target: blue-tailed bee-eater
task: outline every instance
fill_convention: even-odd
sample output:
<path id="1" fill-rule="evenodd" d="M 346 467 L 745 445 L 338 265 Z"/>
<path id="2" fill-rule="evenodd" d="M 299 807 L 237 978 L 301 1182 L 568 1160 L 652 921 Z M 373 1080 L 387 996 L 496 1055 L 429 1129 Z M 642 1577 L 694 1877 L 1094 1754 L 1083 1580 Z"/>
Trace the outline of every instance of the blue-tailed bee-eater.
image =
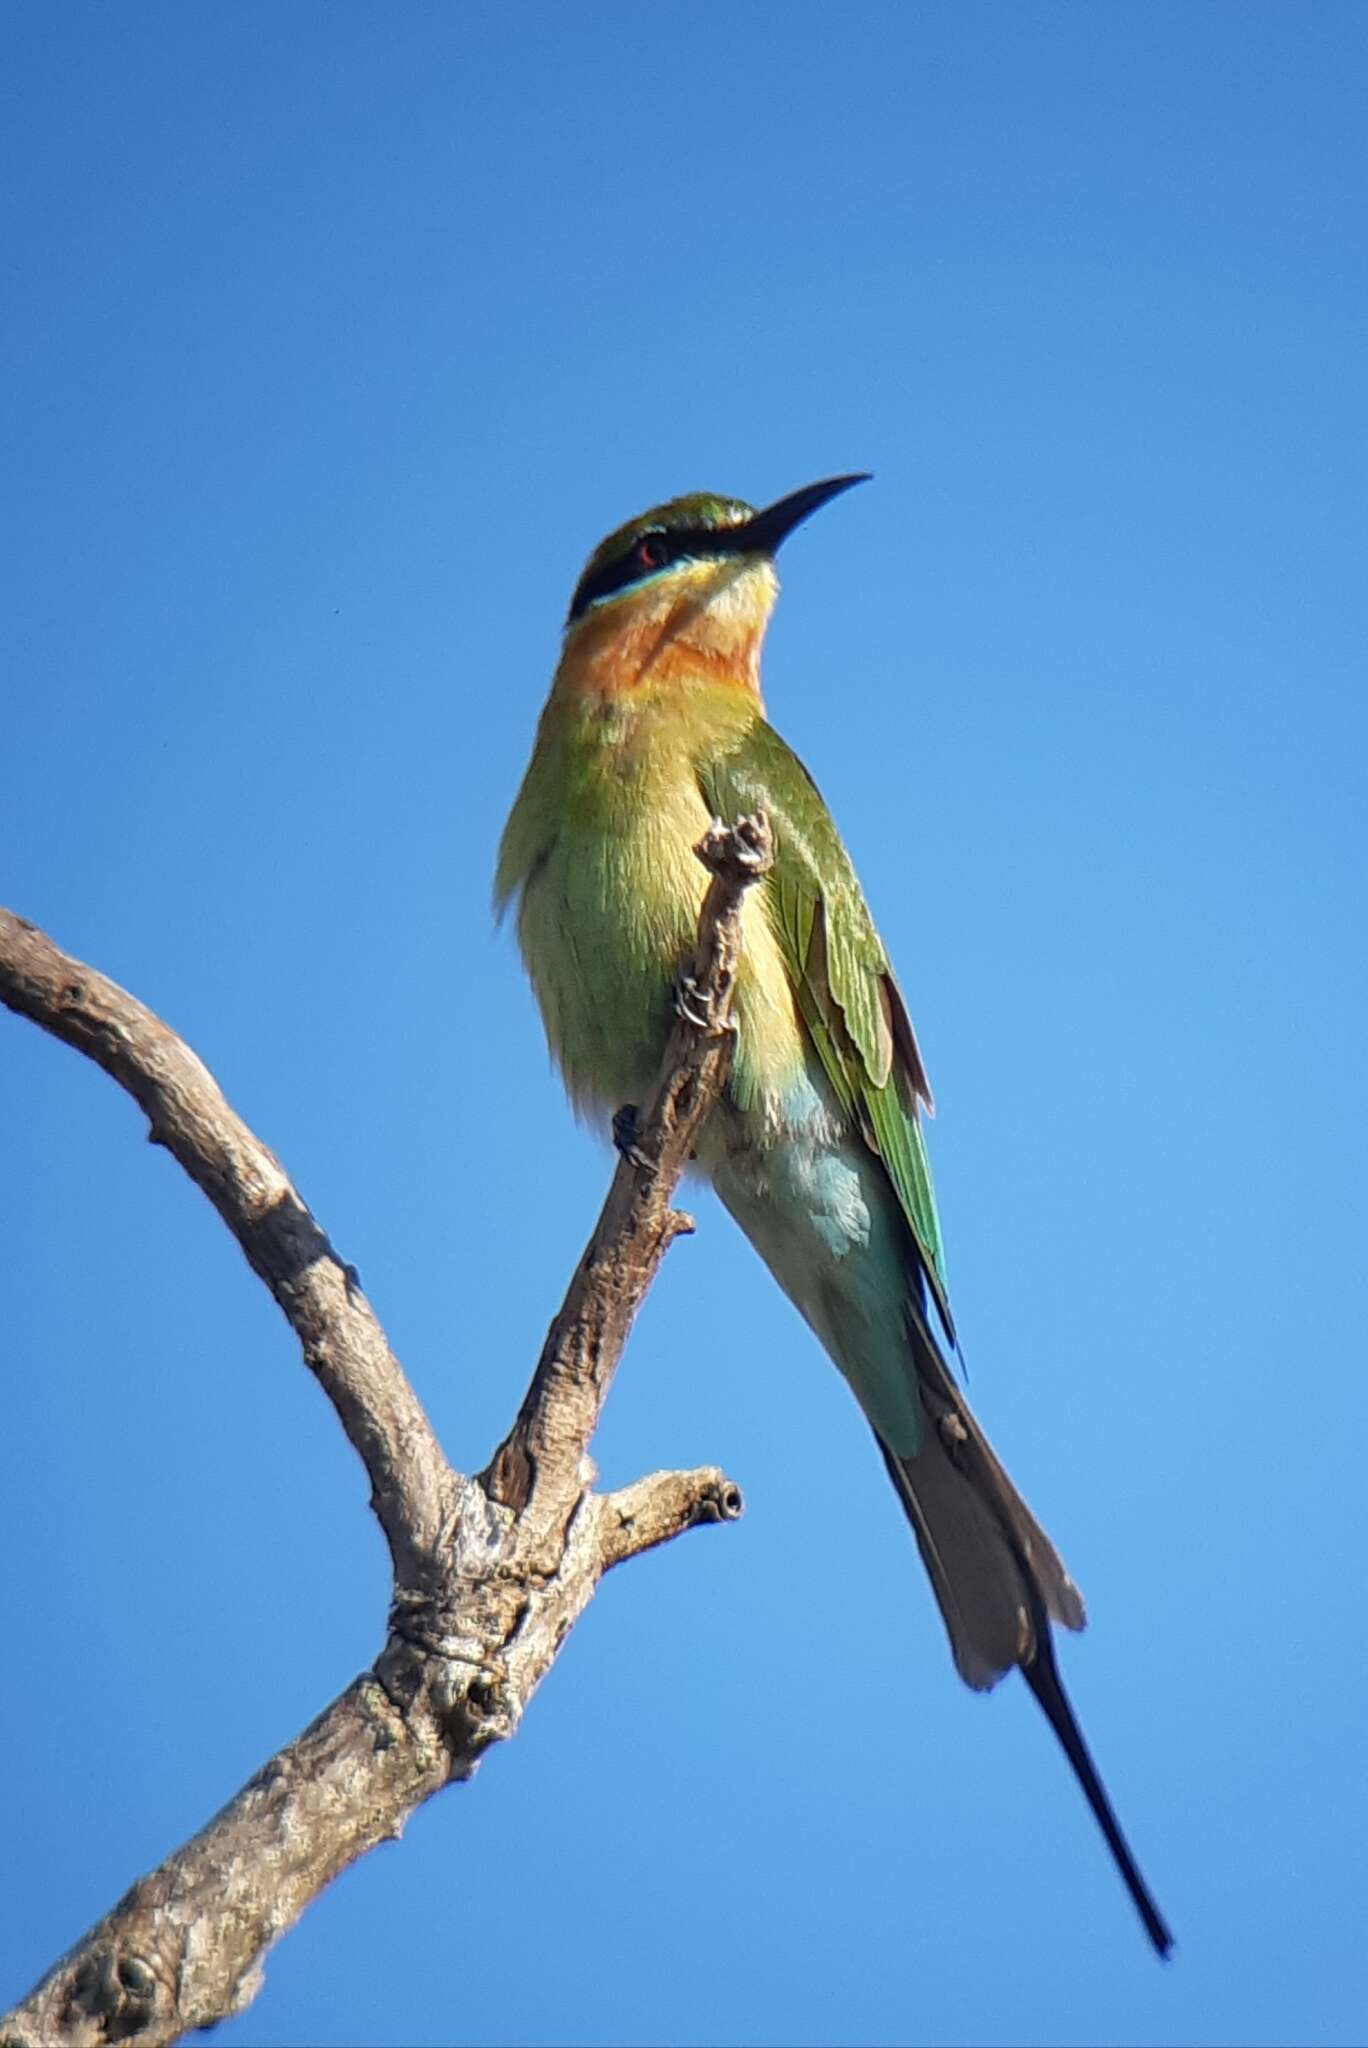
<path id="1" fill-rule="evenodd" d="M 572 596 L 561 653 L 530 761 L 501 841 L 496 906 L 516 900 L 518 938 L 553 1053 L 575 1106 L 597 1118 L 646 1100 L 660 1070 L 680 969 L 690 953 L 707 876 L 693 849 L 711 823 L 763 811 L 773 828 L 774 868 L 744 904 L 730 1076 L 698 1142 L 698 1165 L 845 1378 L 868 1421 L 919 1546 L 963 1681 L 984 1690 L 1019 1666 L 1068 1757 L 1157 1951 L 1167 1954 L 1172 1938 L 1126 1844 L 1060 1680 L 1051 1627 L 1082 1628 L 1085 1607 L 1057 1552 L 1010 1481 L 968 1407 L 947 1362 L 955 1347 L 940 1232 L 920 1117 L 932 1097 L 916 1037 L 845 848 L 811 776 L 765 719 L 759 683 L 761 645 L 777 591 L 775 551 L 812 511 L 863 478 L 846 475 L 806 487 L 764 509 L 707 493 L 680 497 L 626 523 L 595 549 Z"/>

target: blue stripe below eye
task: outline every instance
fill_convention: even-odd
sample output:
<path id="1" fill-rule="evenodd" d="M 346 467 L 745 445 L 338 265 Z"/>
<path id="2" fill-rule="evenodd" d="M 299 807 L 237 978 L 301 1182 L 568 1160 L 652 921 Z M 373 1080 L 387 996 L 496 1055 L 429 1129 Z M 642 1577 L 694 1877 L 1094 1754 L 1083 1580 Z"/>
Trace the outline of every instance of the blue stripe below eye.
<path id="1" fill-rule="evenodd" d="M 715 529 L 648 527 L 634 536 L 630 546 L 621 555 L 583 575 L 573 595 L 565 623 L 570 624 L 594 606 L 657 579 L 682 563 L 738 552 L 734 544 L 734 531 L 724 526 Z M 634 558 L 642 541 L 657 533 L 671 545 L 671 559 L 656 569 L 641 569 Z"/>
<path id="2" fill-rule="evenodd" d="M 580 601 L 577 607 L 572 607 L 570 618 L 574 617 L 660 580 L 685 563 L 697 560 L 697 557 L 685 555 L 677 558 L 652 571 L 645 571 L 625 582 L 601 593 Z"/>

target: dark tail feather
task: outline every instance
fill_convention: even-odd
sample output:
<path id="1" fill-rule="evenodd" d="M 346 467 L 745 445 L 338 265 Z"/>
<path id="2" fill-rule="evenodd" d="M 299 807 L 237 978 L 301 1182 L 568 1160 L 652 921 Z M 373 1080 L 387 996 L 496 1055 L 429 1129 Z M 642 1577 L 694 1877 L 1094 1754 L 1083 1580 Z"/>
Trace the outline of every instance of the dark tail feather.
<path id="1" fill-rule="evenodd" d="M 1135 1861 L 1097 1771 L 1061 1681 L 1053 1649 L 1048 1621 L 1042 1613 L 1037 1624 L 1036 1655 L 1022 1666 L 1024 1676 L 1065 1753 L 1095 1817 L 1156 1952 L 1165 1959 L 1173 1947 L 1173 1937 Z"/>
<path id="2" fill-rule="evenodd" d="M 959 1674 L 975 1689 L 989 1689 L 1012 1665 L 1019 1665 L 1072 1767 L 1158 1955 L 1168 1955 L 1173 1938 L 1133 1859 L 1063 1688 L 1052 1645 L 1051 1621 L 1077 1630 L 1085 1624 L 1083 1602 L 1058 1555 L 1013 1486 L 955 1386 L 922 1316 L 913 1313 L 909 1327 L 925 1422 L 922 1445 L 913 1456 L 897 1457 L 875 1436 L 914 1531 L 944 1618 Z"/>

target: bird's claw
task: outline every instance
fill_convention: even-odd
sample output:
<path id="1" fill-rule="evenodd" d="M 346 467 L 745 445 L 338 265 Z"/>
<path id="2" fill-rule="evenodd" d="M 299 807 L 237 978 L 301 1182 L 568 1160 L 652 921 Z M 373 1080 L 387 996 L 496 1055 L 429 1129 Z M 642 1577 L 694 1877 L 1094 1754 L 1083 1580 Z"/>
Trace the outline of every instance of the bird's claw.
<path id="1" fill-rule="evenodd" d="M 714 1028 L 713 1021 L 707 1012 L 706 999 L 695 977 L 686 972 L 677 979 L 673 992 L 673 1004 L 676 1014 L 700 1031 L 711 1032 Z"/>
<path id="2" fill-rule="evenodd" d="M 650 1167 L 652 1163 L 646 1154 L 641 1150 L 637 1141 L 640 1133 L 638 1108 L 633 1104 L 624 1104 L 614 1114 L 612 1120 L 612 1135 L 614 1144 L 621 1157 L 635 1167 L 645 1169 Z"/>
<path id="3" fill-rule="evenodd" d="M 769 871 L 773 858 L 773 840 L 768 818 L 762 811 L 739 819 L 730 827 L 721 818 L 714 818 L 708 831 L 695 848 L 695 853 L 712 874 L 732 873 L 746 883 L 757 879 Z"/>

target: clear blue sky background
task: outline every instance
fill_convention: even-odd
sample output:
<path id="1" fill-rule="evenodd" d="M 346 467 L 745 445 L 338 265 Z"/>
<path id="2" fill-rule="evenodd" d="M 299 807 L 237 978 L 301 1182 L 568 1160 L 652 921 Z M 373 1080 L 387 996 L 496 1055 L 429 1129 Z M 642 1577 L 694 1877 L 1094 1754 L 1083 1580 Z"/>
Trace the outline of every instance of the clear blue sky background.
<path id="1" fill-rule="evenodd" d="M 837 469 L 878 473 L 793 541 L 766 665 L 769 706 L 842 820 L 916 1017 L 941 1106 L 932 1144 L 975 1402 L 1090 1598 L 1092 1629 L 1064 1652 L 1074 1699 L 1181 1946 L 1156 1965 L 1051 1740 L 1019 1682 L 978 1700 L 957 1683 L 901 1516 L 845 1389 L 710 1196 L 647 1304 L 598 1446 L 606 1479 L 716 1459 L 745 1486 L 747 1519 L 640 1562 L 607 1584 L 510 1745 L 332 1890 L 270 1958 L 265 1991 L 222 2043 L 1354 2042 L 1368 2023 L 1364 1922 L 1365 770 L 1365 10 L 1359 5 L 950 6 L 13 5 L 4 16 L 6 577 L 0 896 L 162 1011 L 284 1161 L 366 1286 L 454 1459 L 478 1467 L 508 1421 L 608 1179 L 609 1157 L 563 1107 L 509 939 L 490 932 L 489 871 L 583 556 L 623 516 L 692 486 L 766 499 Z M 370 1660 L 383 1632 L 387 1576 L 359 1470 L 277 1314 L 216 1219 L 105 1077 L 28 1025 L 0 1017 L 6 1443 L 0 1599 L 0 1995 L 13 1994 Z"/>

